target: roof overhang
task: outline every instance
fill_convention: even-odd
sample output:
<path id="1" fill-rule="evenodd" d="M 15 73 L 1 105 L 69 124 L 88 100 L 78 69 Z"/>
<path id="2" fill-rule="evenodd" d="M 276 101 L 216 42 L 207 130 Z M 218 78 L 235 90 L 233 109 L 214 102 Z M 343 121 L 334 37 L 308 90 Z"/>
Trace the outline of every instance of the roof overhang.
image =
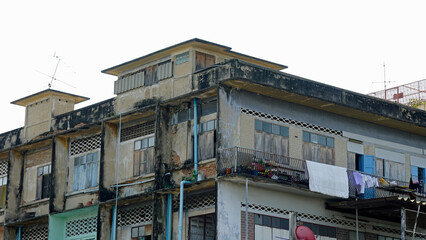
<path id="1" fill-rule="evenodd" d="M 418 216 L 418 227 L 426 228 L 426 220 L 425 216 L 426 206 L 426 202 L 417 201 L 396 196 L 391 197 L 370 199 L 363 199 L 339 201 L 330 201 L 326 202 L 326 209 L 347 213 L 354 214 L 358 211 L 358 215 L 370 218 L 400 223 L 401 219 L 401 210 L 403 207 L 406 211 L 406 220 L 409 225 L 414 225 L 417 211 L 420 205 L 420 209 L 419 212 L 423 214 Z"/>
<path id="2" fill-rule="evenodd" d="M 282 72 L 276 71 L 238 60 L 231 60 L 226 63 L 211 67 L 194 75 L 199 89 L 207 88 L 220 83 L 235 88 L 310 107 L 360 120 L 417 134 L 418 135 L 426 136 L 426 111 L 400 104 L 358 93 L 317 82 Z"/>
<path id="3" fill-rule="evenodd" d="M 230 58 L 238 58 L 242 60 L 250 62 L 263 66 L 271 68 L 275 70 L 281 70 L 287 68 L 287 66 L 257 58 L 236 52 L 232 51 L 230 47 L 222 45 L 196 38 L 183 42 L 177 44 L 129 61 L 104 70 L 101 72 L 117 76 L 122 72 L 129 70 L 148 63 L 168 56 L 174 53 L 178 52 L 183 51 L 190 48 L 199 48 L 217 52 L 229 57 Z"/>
<path id="4" fill-rule="evenodd" d="M 27 105 L 38 101 L 50 96 L 55 96 L 70 100 L 71 100 L 76 104 L 84 101 L 89 100 L 89 98 L 72 94 L 50 89 L 47 89 L 28 96 L 11 102 L 11 104 L 14 104 L 22 106 L 27 106 Z"/>

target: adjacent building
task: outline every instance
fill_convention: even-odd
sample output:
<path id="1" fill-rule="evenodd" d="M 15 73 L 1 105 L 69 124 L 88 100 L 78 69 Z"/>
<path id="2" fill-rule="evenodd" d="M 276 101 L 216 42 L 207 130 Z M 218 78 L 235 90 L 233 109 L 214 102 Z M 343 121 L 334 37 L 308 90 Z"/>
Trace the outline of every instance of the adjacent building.
<path id="1" fill-rule="evenodd" d="M 25 126 L 0 135 L 0 239 L 207 239 L 251 239 L 290 239 L 296 227 L 303 225 L 311 229 L 318 239 L 400 239 L 405 238 L 426 239 L 426 196 L 424 192 L 426 172 L 426 111 L 327 85 L 283 72 L 286 66 L 235 52 L 228 47 L 199 39 L 192 39 L 101 71 L 116 76 L 114 84 L 114 98 L 75 110 L 73 106 L 89 98 L 50 89 L 11 102 L 26 108 Z"/>

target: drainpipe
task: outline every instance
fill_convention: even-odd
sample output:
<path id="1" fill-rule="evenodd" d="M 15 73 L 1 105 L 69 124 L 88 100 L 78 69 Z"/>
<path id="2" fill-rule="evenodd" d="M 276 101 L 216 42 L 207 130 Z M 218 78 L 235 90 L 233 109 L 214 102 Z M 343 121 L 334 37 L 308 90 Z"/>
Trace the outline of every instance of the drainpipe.
<path id="1" fill-rule="evenodd" d="M 194 181 L 198 181 L 198 126 L 197 105 L 197 98 L 194 98 L 194 125 L 193 129 L 194 133 L 194 175 Z M 180 182 L 180 194 L 179 215 L 179 240 L 182 240 L 182 232 L 183 212 L 183 200 L 184 188 L 184 184 L 192 182 L 184 180 Z"/>
<path id="2" fill-rule="evenodd" d="M 21 232 L 22 228 L 23 227 L 19 226 L 18 231 L 16 238 L 16 240 L 21 240 Z"/>
<path id="3" fill-rule="evenodd" d="M 168 194 L 167 203 L 167 223 L 166 236 L 166 240 L 171 240 L 171 224 L 172 206 L 172 194 Z"/>
<path id="4" fill-rule="evenodd" d="M 198 99 L 194 98 L 194 129 L 193 127 L 194 133 L 194 165 L 195 177 L 195 181 L 197 181 L 198 177 L 198 125 L 197 106 L 197 100 Z"/>
<path id="5" fill-rule="evenodd" d="M 116 233 L 115 229 L 116 230 L 115 228 L 116 224 L 116 207 L 114 204 L 112 211 L 113 215 L 112 216 L 111 231 L 111 240 L 115 240 Z"/>
<path id="6" fill-rule="evenodd" d="M 113 208 L 112 224 L 111 233 L 111 240 L 115 240 L 116 238 L 116 220 L 118 204 L 118 191 L 119 183 L 118 185 L 119 179 L 119 171 L 120 147 L 121 137 L 122 117 L 122 113 L 120 113 L 119 124 L 117 140 L 116 152 L 116 169 L 115 167 L 116 173 L 115 171 L 116 175 L 115 196 L 115 205 Z"/>
<path id="7" fill-rule="evenodd" d="M 190 181 L 182 180 L 180 184 L 180 197 L 179 214 L 179 240 L 182 240 L 182 231 L 183 213 L 183 200 L 184 188 L 184 184 L 189 183 L 190 183 Z"/>

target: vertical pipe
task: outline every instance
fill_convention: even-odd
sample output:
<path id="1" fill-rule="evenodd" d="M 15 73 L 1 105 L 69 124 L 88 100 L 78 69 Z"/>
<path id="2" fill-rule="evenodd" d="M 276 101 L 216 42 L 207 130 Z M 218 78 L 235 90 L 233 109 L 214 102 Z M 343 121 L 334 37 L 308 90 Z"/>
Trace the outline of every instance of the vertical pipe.
<path id="1" fill-rule="evenodd" d="M 194 98 L 194 128 L 193 126 L 194 134 L 194 165 L 195 177 L 195 181 L 197 181 L 198 175 L 198 125 L 197 106 L 197 100 L 198 99 Z"/>
<path id="2" fill-rule="evenodd" d="M 358 215 L 358 206 L 356 206 L 356 240 L 359 240 L 359 230 Z"/>
<path id="3" fill-rule="evenodd" d="M 116 179 L 115 198 L 115 205 L 113 208 L 113 219 L 111 233 L 111 240 L 115 240 L 116 238 L 116 220 L 118 204 L 118 199 L 119 173 L 119 169 L 120 149 L 121 133 L 122 113 L 120 113 L 119 124 L 118 134 L 117 139 L 117 144 L 116 149 L 117 153 L 116 160 Z"/>
<path id="4" fill-rule="evenodd" d="M 172 194 L 168 194 L 167 201 L 167 223 L 166 236 L 166 240 L 171 240 L 171 223 L 172 205 Z"/>
<path id="5" fill-rule="evenodd" d="M 182 240 L 182 231 L 183 213 L 183 203 L 184 197 L 183 199 L 184 191 L 184 184 L 189 183 L 191 182 L 183 180 L 180 184 L 180 197 L 179 214 L 179 237 L 178 235 L 179 240 Z"/>
<path id="6" fill-rule="evenodd" d="M 405 240 L 405 232 L 406 224 L 405 225 L 406 218 L 405 213 L 405 209 L 403 206 L 401 209 L 401 240 Z"/>
<path id="7" fill-rule="evenodd" d="M 111 240 L 115 240 L 116 233 L 115 229 L 116 223 L 116 207 L 114 204 L 113 209 L 113 211 L 111 227 Z"/>
<path id="8" fill-rule="evenodd" d="M 246 189 L 245 202 L 246 200 L 245 209 L 245 240 L 248 240 L 248 180 L 246 177 Z"/>
<path id="9" fill-rule="evenodd" d="M 19 226 L 18 231 L 16 238 L 17 240 L 21 240 L 21 234 L 22 228 L 23 227 Z"/>

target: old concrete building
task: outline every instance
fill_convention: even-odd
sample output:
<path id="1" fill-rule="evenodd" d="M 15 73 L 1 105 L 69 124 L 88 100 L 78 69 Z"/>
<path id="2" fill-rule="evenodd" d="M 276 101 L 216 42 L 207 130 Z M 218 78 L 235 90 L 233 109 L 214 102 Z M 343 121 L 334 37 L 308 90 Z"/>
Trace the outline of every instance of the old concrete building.
<path id="1" fill-rule="evenodd" d="M 26 107 L 25 126 L 0 135 L 0 239 L 231 239 L 287 239 L 293 236 L 295 228 L 301 225 L 309 227 L 318 239 L 385 239 L 398 239 L 415 235 L 415 239 L 426 239 L 426 198 L 423 192 L 426 166 L 426 112 L 421 110 L 334 87 L 283 72 L 286 66 L 234 52 L 228 47 L 198 39 L 192 39 L 102 71 L 118 77 L 114 84 L 114 98 L 75 110 L 73 106 L 89 98 L 48 89 L 11 103 Z"/>

